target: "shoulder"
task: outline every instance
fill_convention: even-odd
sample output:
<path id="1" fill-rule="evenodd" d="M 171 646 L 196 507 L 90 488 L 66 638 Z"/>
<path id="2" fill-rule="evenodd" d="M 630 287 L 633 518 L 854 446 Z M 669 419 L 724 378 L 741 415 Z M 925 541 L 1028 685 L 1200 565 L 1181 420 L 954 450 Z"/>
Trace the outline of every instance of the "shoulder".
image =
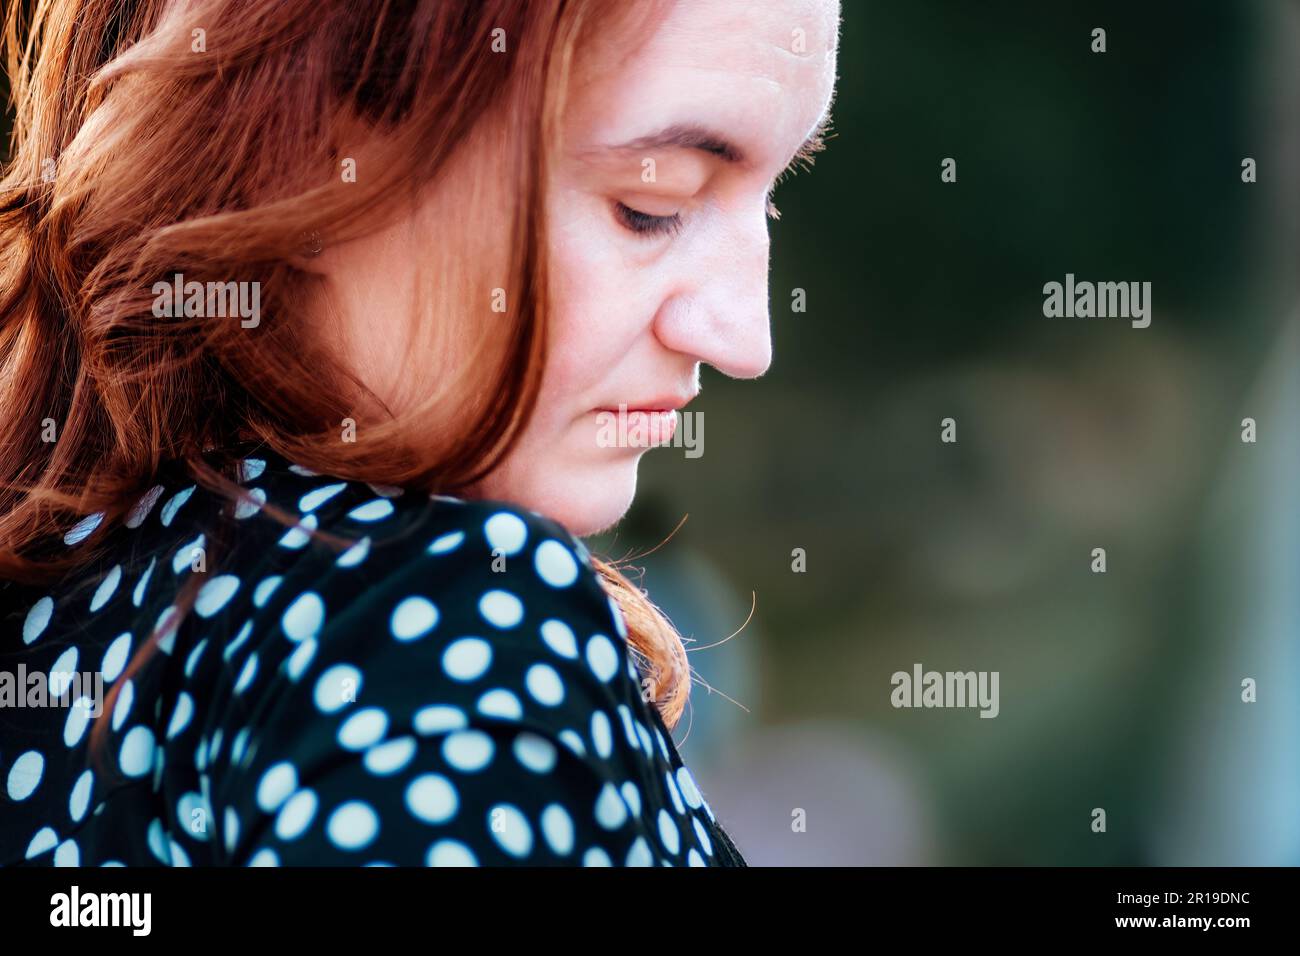
<path id="1" fill-rule="evenodd" d="M 421 835 L 428 823 L 410 803 L 454 792 L 467 808 L 475 800 L 514 819 L 590 821 L 619 821 L 606 835 L 631 842 L 637 834 L 616 787 L 666 770 L 669 748 L 641 696 L 621 614 L 608 598 L 580 541 L 547 517 L 509 504 L 422 496 L 315 476 L 277 477 L 266 483 L 268 499 L 294 503 L 302 526 L 357 541 L 340 551 L 288 537 L 299 558 L 284 564 L 281 553 L 261 557 L 255 575 L 237 582 L 232 621 L 219 654 L 209 652 L 224 674 L 212 674 L 220 688 L 206 733 L 234 743 L 210 764 L 214 809 L 245 826 L 231 837 L 229 850 L 273 847 L 278 858 L 290 859 L 296 809 L 283 820 L 289 796 L 384 819 L 398 840 Z M 486 845 L 471 843 L 476 855 L 510 852 L 512 844 L 491 838 Z M 498 807 L 492 800 L 512 792 L 518 796 Z M 284 551 L 283 534 L 271 547 Z"/>
<path id="2" fill-rule="evenodd" d="M 378 624 L 390 646 L 416 646 L 422 638 L 455 631 L 479 633 L 511 643 L 519 633 L 538 629 L 559 615 L 623 641 L 627 636 L 622 615 L 601 584 L 585 545 L 554 520 L 510 503 L 428 495 L 359 482 L 276 469 L 266 471 L 258 503 L 271 502 L 297 520 L 291 527 L 260 514 L 249 534 L 237 538 L 227 591 L 243 590 L 255 616 L 293 644 L 324 635 L 345 642 L 349 632 L 360 629 L 368 641 L 378 637 Z M 569 642 L 555 637 L 549 643 L 570 650 Z"/>
<path id="3" fill-rule="evenodd" d="M 284 658 L 283 678 L 296 682 L 314 675 L 321 661 L 351 660 L 364 680 L 363 665 L 430 668 L 425 679 L 462 691 L 480 675 L 497 674 L 510 662 L 544 664 L 524 675 L 523 689 L 543 698 L 563 694 L 551 672 L 600 687 L 637 677 L 627 649 L 624 617 L 602 586 L 585 546 L 556 521 L 509 503 L 424 495 L 352 481 L 271 469 L 262 473 L 264 498 L 298 518 L 292 528 L 261 514 L 255 518 L 257 531 L 237 540 L 231 566 L 206 584 L 198 602 L 199 613 L 210 612 L 217 600 L 231 600 L 231 621 L 246 613 L 249 648 L 263 646 L 269 662 Z M 520 711 L 505 692 L 480 702 L 487 713 Z"/>

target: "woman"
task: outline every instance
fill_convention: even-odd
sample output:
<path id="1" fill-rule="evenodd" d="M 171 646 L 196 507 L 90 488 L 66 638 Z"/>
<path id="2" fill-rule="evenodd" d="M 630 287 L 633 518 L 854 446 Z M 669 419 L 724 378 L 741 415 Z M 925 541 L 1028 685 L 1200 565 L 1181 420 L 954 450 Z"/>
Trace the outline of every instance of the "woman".
<path id="1" fill-rule="evenodd" d="M 766 290 L 768 197 L 782 170 L 819 148 L 833 89 L 838 8 L 832 0 L 689 0 L 636 4 L 572 0 L 415 0 L 359 5 L 347 0 L 55 0 L 30 23 L 11 15 L 6 29 L 17 112 L 13 161 L 0 188 L 0 572 L 4 669 L 45 680 L 54 706 L 9 709 L 0 742 L 0 863 L 43 865 L 552 864 L 744 865 L 668 734 L 685 707 L 690 675 L 680 638 L 644 595 L 574 538 L 612 525 L 632 502 L 638 461 L 696 392 L 701 362 L 734 377 L 758 377 L 769 363 Z M 641 439 L 612 446 L 596 437 L 612 414 Z"/>

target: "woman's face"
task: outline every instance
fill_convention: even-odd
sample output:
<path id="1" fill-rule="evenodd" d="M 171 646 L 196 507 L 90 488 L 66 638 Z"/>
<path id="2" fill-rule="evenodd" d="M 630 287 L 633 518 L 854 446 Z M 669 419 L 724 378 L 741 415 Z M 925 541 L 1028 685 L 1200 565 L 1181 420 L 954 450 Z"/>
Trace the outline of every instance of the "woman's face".
<path id="1" fill-rule="evenodd" d="M 699 366 L 704 363 L 733 378 L 762 376 L 771 361 L 768 306 L 768 195 L 776 180 L 828 111 L 834 87 L 839 0 L 680 0 L 632 55 L 625 40 L 584 51 L 564 118 L 565 148 L 551 172 L 548 215 L 553 294 L 548 362 L 536 411 L 512 453 L 481 487 L 485 496 L 512 500 L 555 518 L 577 534 L 595 533 L 620 519 L 634 499 L 638 462 L 656 436 L 661 444 L 671 438 L 671 410 L 683 407 L 699 390 Z M 616 424 L 621 405 L 627 408 L 624 428 Z M 682 415 L 703 414 L 697 404 Z"/>
<path id="2" fill-rule="evenodd" d="M 548 357 L 536 410 L 510 453 L 473 494 L 510 501 L 552 517 L 580 536 L 604 529 L 623 516 L 635 494 L 638 461 L 647 448 L 672 438 L 666 422 L 698 392 L 701 363 L 739 379 L 763 375 L 771 359 L 767 294 L 769 191 L 829 110 L 835 76 L 839 0 L 678 0 L 647 36 L 600 30 L 579 51 L 565 112 L 562 150 L 549 169 L 547 218 L 551 284 Z M 435 276 L 436 314 L 482 313 L 494 280 L 462 275 L 467 261 L 481 265 L 498 257 L 514 199 L 492 185 L 506 179 L 501 165 L 511 146 L 508 136 L 486 122 L 467 147 L 456 154 L 413 215 L 360 240 L 328 247 L 316 266 L 328 277 L 330 291 L 320 319 L 359 377 L 394 412 L 428 400 L 432 388 L 477 365 L 462 331 L 427 324 L 408 337 L 401 326 L 424 276 Z M 473 246 L 435 241 L 450 232 L 471 237 Z M 703 434 L 698 422 L 690 421 L 681 438 Z M 477 334 L 491 336 L 491 325 L 478 325 Z M 413 369 L 411 355 L 427 357 Z M 682 414 L 702 415 L 698 404 Z M 412 249 L 422 250 L 412 269 Z"/>

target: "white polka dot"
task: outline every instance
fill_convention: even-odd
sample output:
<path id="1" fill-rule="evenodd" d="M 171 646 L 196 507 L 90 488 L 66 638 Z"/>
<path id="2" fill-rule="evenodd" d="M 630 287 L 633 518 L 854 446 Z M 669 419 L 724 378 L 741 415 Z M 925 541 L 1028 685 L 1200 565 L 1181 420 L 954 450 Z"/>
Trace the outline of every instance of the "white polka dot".
<path id="1" fill-rule="evenodd" d="M 541 828 L 546 842 L 556 855 L 565 856 L 572 852 L 574 845 L 574 825 L 569 815 L 560 804 L 549 804 L 541 814 Z"/>
<path id="2" fill-rule="evenodd" d="M 456 789 L 448 779 L 441 775 L 429 773 L 418 776 L 408 786 L 405 794 L 406 804 L 413 816 L 426 823 L 439 824 L 451 819 L 458 809 L 459 801 Z"/>
<path id="3" fill-rule="evenodd" d="M 175 494 L 163 507 L 160 513 L 160 521 L 165 526 L 169 526 L 179 510 L 189 499 L 195 490 L 195 485 Z"/>
<path id="4" fill-rule="evenodd" d="M 421 709 L 415 714 L 414 721 L 415 729 L 419 734 L 428 735 L 447 731 L 464 729 L 468 723 L 465 714 L 457 708 L 445 705 L 431 705 Z"/>
<path id="5" fill-rule="evenodd" d="M 696 849 L 691 848 L 688 854 L 688 865 L 692 867 L 703 867 L 708 866 L 706 862 Z"/>
<path id="6" fill-rule="evenodd" d="M 33 749 L 19 756 L 10 769 L 7 781 L 7 792 L 10 799 L 17 802 L 26 799 L 35 791 L 42 779 L 45 762 L 43 755 Z"/>
<path id="7" fill-rule="evenodd" d="M 560 620 L 551 619 L 543 623 L 540 630 L 543 640 L 554 652 L 567 659 L 575 659 L 579 656 L 576 638 L 571 628 Z"/>
<path id="8" fill-rule="evenodd" d="M 248 863 L 248 867 L 279 867 L 279 862 L 278 857 L 272 848 L 263 848 L 251 857 Z"/>
<path id="9" fill-rule="evenodd" d="M 57 845 L 58 839 L 56 832 L 48 826 L 42 828 L 34 835 L 27 848 L 25 858 L 31 859 Z"/>
<path id="10" fill-rule="evenodd" d="M 394 609 L 390 621 L 390 628 L 393 635 L 398 641 L 410 641 L 423 636 L 436 626 L 439 616 L 437 609 L 433 603 L 421 596 L 413 596 L 405 599 Z"/>
<path id="11" fill-rule="evenodd" d="M 141 777 L 148 773 L 153 764 L 155 744 L 153 735 L 148 727 L 136 726 L 126 734 L 119 753 L 119 765 L 123 773 L 129 777 Z"/>
<path id="12" fill-rule="evenodd" d="M 190 791 L 183 794 L 177 802 L 177 819 L 190 838 L 200 842 L 208 841 L 207 822 L 210 815 L 209 809 L 202 796 L 198 792 Z"/>
<path id="13" fill-rule="evenodd" d="M 402 496 L 405 492 L 404 489 L 398 486 L 371 483 L 367 482 L 367 485 L 372 491 L 381 496 L 390 498 Z"/>
<path id="14" fill-rule="evenodd" d="M 66 545 L 71 546 L 78 544 L 91 535 L 101 523 L 103 518 L 103 513 L 97 513 L 85 517 L 75 524 L 64 536 L 63 540 Z"/>
<path id="15" fill-rule="evenodd" d="M 625 736 L 630 747 L 634 749 L 639 749 L 640 742 L 635 730 L 630 710 L 626 705 L 620 704 L 617 709 L 623 726 Z"/>
<path id="16" fill-rule="evenodd" d="M 546 540 L 538 547 L 534 556 L 535 569 L 540 578 L 551 587 L 562 588 L 570 586 L 577 580 L 578 566 L 570 551 L 559 542 L 554 540 Z"/>
<path id="17" fill-rule="evenodd" d="M 205 535 L 201 534 L 188 544 L 181 545 L 173 557 L 172 564 L 174 573 L 179 574 L 187 568 L 196 570 L 197 559 L 201 558 L 205 548 L 206 542 Z"/>
<path id="18" fill-rule="evenodd" d="M 112 717 L 112 727 L 114 731 L 120 730 L 129 715 L 134 698 L 134 682 L 128 678 L 123 684 L 118 694 Z"/>
<path id="19" fill-rule="evenodd" d="M 223 652 L 223 659 L 228 662 L 234 658 L 241 648 L 251 635 L 253 626 L 251 619 L 245 622 L 235 637 L 226 647 Z"/>
<path id="20" fill-rule="evenodd" d="M 245 483 L 257 480 L 262 474 L 266 467 L 266 463 L 265 459 L 251 458 L 243 460 L 240 464 L 240 482 Z"/>
<path id="21" fill-rule="evenodd" d="M 525 676 L 525 684 L 530 695 L 537 701 L 545 706 L 557 706 L 564 700 L 564 687 L 559 675 L 553 668 L 545 664 L 536 664 L 529 668 Z"/>
<path id="22" fill-rule="evenodd" d="M 585 757 L 586 749 L 581 737 L 573 729 L 565 729 L 559 733 L 558 738 L 569 750 L 580 757 Z"/>
<path id="23" fill-rule="evenodd" d="M 524 610 L 521 602 L 514 594 L 501 590 L 492 590 L 483 595 L 479 603 L 479 611 L 487 621 L 498 628 L 510 628 L 518 625 L 522 619 Z"/>
<path id="24" fill-rule="evenodd" d="M 527 536 L 527 528 L 523 520 L 513 514 L 506 512 L 499 512 L 487 520 L 484 525 L 484 533 L 491 550 L 508 556 L 518 553 L 525 544 Z"/>
<path id="25" fill-rule="evenodd" d="M 264 579 L 256 586 L 253 596 L 253 602 L 255 606 L 259 608 L 263 607 L 272 594 L 277 588 L 282 580 L 282 576 L 274 575 Z"/>
<path id="26" fill-rule="evenodd" d="M 165 489 L 163 485 L 156 485 L 141 497 L 133 507 L 124 522 L 127 528 L 134 529 L 141 525 Z"/>
<path id="27" fill-rule="evenodd" d="M 318 648 L 317 642 L 313 639 L 308 639 L 301 642 L 290 657 L 285 661 L 285 670 L 291 681 L 297 682 L 309 666 Z"/>
<path id="28" fill-rule="evenodd" d="M 255 651 L 248 658 L 234 686 L 234 693 L 240 694 L 250 686 L 256 676 L 258 668 L 258 657 Z"/>
<path id="29" fill-rule="evenodd" d="M 151 558 L 148 566 L 133 590 L 132 597 L 132 603 L 137 608 L 142 606 L 144 598 L 151 575 L 156 563 L 156 556 Z"/>
<path id="30" fill-rule="evenodd" d="M 515 757 L 524 767 L 536 773 L 547 773 L 553 769 L 557 760 L 557 750 L 553 744 L 540 735 L 529 732 L 522 732 L 515 738 L 512 748 Z"/>
<path id="31" fill-rule="evenodd" d="M 647 755 L 653 754 L 653 743 L 648 732 L 643 723 L 637 721 L 635 726 L 637 736 L 640 742 L 641 748 Z"/>
<path id="32" fill-rule="evenodd" d="M 244 520 L 258 513 L 266 503 L 267 497 L 266 493 L 263 489 L 255 488 L 240 494 L 233 510 L 233 517 L 237 520 Z"/>
<path id="33" fill-rule="evenodd" d="M 236 576 L 227 574 L 218 576 L 206 582 L 201 588 L 195 601 L 194 608 L 199 617 L 210 618 L 224 607 L 234 595 L 240 586 L 240 581 Z"/>
<path id="34" fill-rule="evenodd" d="M 441 535 L 434 540 L 429 546 L 427 550 L 429 554 L 444 554 L 454 550 L 463 542 L 465 536 L 463 532 L 457 531 Z"/>
<path id="35" fill-rule="evenodd" d="M 363 760 L 364 767 L 371 773 L 377 776 L 385 776 L 401 771 L 413 758 L 417 750 L 414 738 L 408 736 L 399 738 L 374 746 L 367 750 Z"/>
<path id="36" fill-rule="evenodd" d="M 376 837 L 379 827 L 379 819 L 374 810 L 367 804 L 358 800 L 353 800 L 339 806 L 331 815 L 325 828 L 329 839 L 342 850 L 359 850 L 369 845 Z"/>
<path id="37" fill-rule="evenodd" d="M 287 608 L 281 619 L 281 625 L 287 637 L 294 642 L 316 637 L 320 630 L 325 616 L 325 604 L 319 595 L 309 591 L 302 594 Z"/>
<path id="38" fill-rule="evenodd" d="M 344 490 L 347 486 L 346 481 L 323 486 L 307 493 L 301 497 L 298 503 L 298 510 L 304 513 L 311 512 Z"/>
<path id="39" fill-rule="evenodd" d="M 273 813 L 297 790 L 298 784 L 297 772 L 293 764 L 286 761 L 276 764 L 268 769 L 263 775 L 257 787 L 256 798 L 258 806 L 266 813 Z"/>
<path id="40" fill-rule="evenodd" d="M 648 844 L 643 837 L 638 836 L 627 854 L 626 867 L 639 867 L 652 866 L 654 861 Z"/>
<path id="41" fill-rule="evenodd" d="M 89 697 L 82 695 L 70 706 L 64 729 L 64 743 L 69 748 L 73 748 L 79 743 L 89 723 L 91 712 L 95 707 L 94 703 Z"/>
<path id="42" fill-rule="evenodd" d="M 74 840 L 68 839 L 59 844 L 54 855 L 54 867 L 78 867 L 80 863 L 80 856 L 79 849 Z"/>
<path id="43" fill-rule="evenodd" d="M 492 649 L 487 641 L 476 637 L 465 637 L 452 642 L 445 650 L 442 659 L 442 666 L 445 673 L 454 680 L 465 682 L 472 681 L 480 677 L 487 671 L 492 659 Z"/>
<path id="44" fill-rule="evenodd" d="M 618 663 L 617 652 L 612 642 L 605 636 L 601 634 L 595 634 L 587 644 L 586 655 L 587 664 L 596 676 L 603 682 L 608 682 L 617 674 Z"/>
<path id="45" fill-rule="evenodd" d="M 628 816 L 628 808 L 619 793 L 611 783 L 605 783 L 598 796 L 595 808 L 595 820 L 603 829 L 612 830 L 622 827 Z"/>
<path id="46" fill-rule="evenodd" d="M 683 766 L 676 773 L 676 779 L 682 795 L 689 806 L 694 809 L 698 809 L 702 803 L 702 798 L 697 786 L 689 770 Z"/>
<path id="47" fill-rule="evenodd" d="M 612 597 L 608 597 L 608 602 L 612 617 L 614 621 L 617 635 L 622 639 L 626 640 L 628 636 L 625 620 L 621 609 L 617 603 Z"/>
<path id="48" fill-rule="evenodd" d="M 245 728 L 237 733 L 232 743 L 230 760 L 232 764 L 240 763 L 243 759 L 250 734 L 250 728 Z"/>
<path id="49" fill-rule="evenodd" d="M 48 692 L 51 697 L 56 698 L 61 697 L 70 686 L 75 676 L 79 653 L 77 648 L 71 647 L 65 650 L 56 660 L 52 666 L 48 678 Z"/>
<path id="50" fill-rule="evenodd" d="M 463 772 L 474 772 L 482 769 L 491 761 L 494 751 L 493 741 L 486 733 L 476 730 L 464 730 L 452 733 L 444 739 L 442 750 L 444 759 L 454 768 Z"/>
<path id="51" fill-rule="evenodd" d="M 522 812 L 515 806 L 508 804 L 498 804 L 490 808 L 488 814 L 489 828 L 495 841 L 508 854 L 517 858 L 526 857 L 531 850 L 533 841 L 531 828 Z"/>
<path id="52" fill-rule="evenodd" d="M 182 692 L 178 698 L 166 735 L 167 739 L 172 739 L 181 733 L 188 725 L 193 715 L 194 709 L 193 699 L 188 693 Z"/>
<path id="53" fill-rule="evenodd" d="M 612 752 L 612 730 L 610 722 L 606 714 L 601 711 L 596 711 L 592 714 L 591 723 L 591 735 L 596 752 L 600 757 L 608 759 Z"/>
<path id="54" fill-rule="evenodd" d="M 314 698 L 317 707 L 324 713 L 333 713 L 355 701 L 361 690 L 362 684 L 362 673 L 351 665 L 339 664 L 331 667 L 320 676 L 315 687 Z"/>
<path id="55" fill-rule="evenodd" d="M 520 720 L 523 715 L 523 709 L 518 697 L 508 690 L 501 688 L 496 688 L 482 695 L 477 702 L 477 710 L 484 715 L 509 720 Z"/>
<path id="56" fill-rule="evenodd" d="M 676 855 L 680 849 L 680 832 L 675 821 L 666 810 L 660 809 L 657 820 L 660 838 L 670 855 Z"/>
<path id="57" fill-rule="evenodd" d="M 177 635 L 177 630 L 176 626 L 179 622 L 181 613 L 177 607 L 173 605 L 163 610 L 155 623 L 154 633 L 160 635 L 156 642 L 156 646 L 161 653 L 171 654 L 174 647 Z"/>
<path id="58" fill-rule="evenodd" d="M 69 812 L 73 823 L 79 823 L 86 814 L 92 793 L 94 776 L 92 770 L 86 770 L 78 778 L 72 790 L 69 803 Z"/>
<path id="59" fill-rule="evenodd" d="M 106 651 L 102 661 L 100 669 L 105 683 L 111 683 L 121 674 L 127 662 L 129 652 L 132 639 L 132 635 L 128 632 L 120 635 L 112 642 Z M 187 677 L 190 670 L 187 666 Z"/>
<path id="60" fill-rule="evenodd" d="M 300 836 L 310 827 L 318 806 L 318 799 L 313 790 L 304 789 L 296 792 L 283 806 L 277 816 L 274 829 L 277 838 L 286 841 L 293 840 Z"/>
<path id="61" fill-rule="evenodd" d="M 353 545 L 336 559 L 336 565 L 340 567 L 349 568 L 357 566 L 364 562 L 370 551 L 371 541 L 369 537 L 364 537 Z"/>
<path id="62" fill-rule="evenodd" d="M 226 807 L 224 822 L 224 842 L 227 852 L 233 853 L 237 844 L 240 827 L 238 816 L 232 807 Z"/>
<path id="63" fill-rule="evenodd" d="M 379 742 L 387 731 L 388 719 L 385 713 L 378 707 L 368 707 L 354 713 L 343 723 L 338 732 L 338 742 L 343 748 L 356 751 L 363 750 Z"/>
<path id="64" fill-rule="evenodd" d="M 426 864 L 430 867 L 472 867 L 477 866 L 477 860 L 469 848 L 462 843 L 452 840 L 440 840 L 431 846 L 426 857 Z"/>
<path id="65" fill-rule="evenodd" d="M 630 781 L 625 781 L 620 788 L 620 792 L 633 817 L 639 817 L 641 812 L 641 799 L 640 792 L 636 785 Z"/>
<path id="66" fill-rule="evenodd" d="M 671 764 L 672 760 L 667 744 L 663 735 L 656 726 L 654 732 L 659 748 L 664 760 Z"/>
<path id="67" fill-rule="evenodd" d="M 395 509 L 391 502 L 383 498 L 378 498 L 353 509 L 348 513 L 347 517 L 353 520 L 363 522 L 374 522 L 382 520 L 392 514 Z"/>
<path id="68" fill-rule="evenodd" d="M 692 822 L 698 839 L 707 854 L 711 856 L 713 855 L 712 843 L 707 831 L 698 818 L 693 818 Z"/>
<path id="69" fill-rule="evenodd" d="M 297 550 L 306 546 L 311 539 L 311 533 L 317 529 L 318 525 L 317 518 L 312 514 L 308 514 L 292 528 L 287 531 L 278 541 L 279 546 L 292 550 Z"/>
<path id="70" fill-rule="evenodd" d="M 679 815 L 685 816 L 687 811 L 681 794 L 671 772 L 665 774 L 665 779 L 674 807 Z"/>
<path id="71" fill-rule="evenodd" d="M 29 645 L 38 638 L 47 626 L 53 610 L 54 603 L 51 597 L 45 596 L 38 600 L 30 609 L 25 619 L 22 632 L 24 644 Z"/>
<path id="72" fill-rule="evenodd" d="M 603 867 L 612 867 L 612 861 L 606 852 L 598 847 L 592 847 L 583 855 L 583 866 L 592 868 Z"/>
<path id="73" fill-rule="evenodd" d="M 111 598 L 119 584 L 122 576 L 121 565 L 114 565 L 98 586 L 92 598 L 90 606 L 91 612 L 96 612 L 106 604 Z"/>

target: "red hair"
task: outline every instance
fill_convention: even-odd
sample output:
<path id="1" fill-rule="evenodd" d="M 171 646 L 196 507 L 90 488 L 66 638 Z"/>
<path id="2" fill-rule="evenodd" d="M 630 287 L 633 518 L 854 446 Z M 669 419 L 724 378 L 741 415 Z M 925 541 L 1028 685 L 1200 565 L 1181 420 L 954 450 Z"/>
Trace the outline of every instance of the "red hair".
<path id="1" fill-rule="evenodd" d="M 258 439 L 285 457 L 323 474 L 451 494 L 462 493 L 492 469 L 512 446 L 533 409 L 546 356 L 547 265 L 543 208 L 549 145 L 557 142 L 567 80 L 582 40 L 633 9 L 604 0 L 389 0 L 363 6 L 352 0 L 42 0 L 26 24 L 12 8 L 4 27 L 15 112 L 13 155 L 0 183 L 0 575 L 28 583 L 49 583 L 98 556 L 97 545 L 123 518 L 166 461 L 182 461 L 201 485 L 232 498 L 239 496 L 236 443 Z M 295 315 L 321 282 L 301 259 L 305 244 L 320 236 L 333 244 L 371 231 L 438 176 L 485 116 L 499 123 L 516 152 L 505 158 L 514 217 L 508 224 L 507 314 L 493 314 L 456 417 L 434 416 L 433 400 L 402 416 L 391 413 Z M 677 724 L 689 692 L 689 668 L 680 637 L 659 611 L 614 566 L 597 561 L 603 585 L 625 614 L 630 645 L 667 727 Z M 227 318 L 155 317 L 151 288 L 177 272 L 199 282 L 258 281 L 262 319 L 255 330 Z M 341 137 L 358 127 L 371 132 L 352 157 L 364 174 L 347 183 L 339 174 Z M 104 519 L 76 550 L 45 547 L 82 517 L 96 512 Z M 209 547 L 208 570 L 192 574 L 177 605 L 182 616 L 219 559 Z M 456 315 L 414 315 L 413 320 L 485 328 L 468 305 Z M 132 659 L 128 673 L 144 666 L 161 633 Z M 340 424 L 357 419 L 356 442 L 339 441 Z M 265 511 L 288 525 L 297 518 L 268 506 Z M 351 542 L 318 534 L 338 548 Z"/>

